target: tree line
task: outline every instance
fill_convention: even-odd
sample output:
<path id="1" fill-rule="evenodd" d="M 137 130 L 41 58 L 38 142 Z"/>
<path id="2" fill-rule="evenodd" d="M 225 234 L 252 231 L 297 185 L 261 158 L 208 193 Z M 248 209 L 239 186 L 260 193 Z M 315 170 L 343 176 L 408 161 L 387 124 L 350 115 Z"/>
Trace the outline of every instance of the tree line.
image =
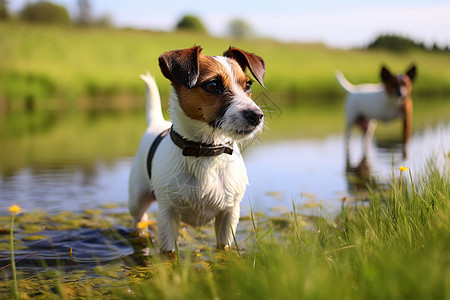
<path id="1" fill-rule="evenodd" d="M 395 52 L 403 52 L 413 50 L 423 50 L 437 52 L 450 52 L 450 48 L 448 45 L 444 46 L 440 46 L 436 43 L 434 43 L 430 46 L 426 46 L 424 42 L 418 42 L 408 37 L 398 35 L 388 34 L 384 34 L 386 35 L 381 35 L 376 38 L 372 42 L 367 45 L 367 49 L 378 49 L 387 50 Z"/>

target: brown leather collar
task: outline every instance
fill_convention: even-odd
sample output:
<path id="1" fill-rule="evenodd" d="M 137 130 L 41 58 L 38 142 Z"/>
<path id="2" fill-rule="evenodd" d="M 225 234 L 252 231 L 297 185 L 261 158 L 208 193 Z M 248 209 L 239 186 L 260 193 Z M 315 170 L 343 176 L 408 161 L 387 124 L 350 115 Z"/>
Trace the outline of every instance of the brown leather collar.
<path id="1" fill-rule="evenodd" d="M 207 144 L 190 141 L 186 139 L 176 132 L 172 127 L 170 131 L 170 136 L 175 145 L 182 149 L 182 156 L 197 156 L 195 157 L 203 156 L 216 156 L 224 153 L 227 154 L 232 155 L 233 151 L 233 147 L 231 143 L 228 143 L 220 145 Z"/>

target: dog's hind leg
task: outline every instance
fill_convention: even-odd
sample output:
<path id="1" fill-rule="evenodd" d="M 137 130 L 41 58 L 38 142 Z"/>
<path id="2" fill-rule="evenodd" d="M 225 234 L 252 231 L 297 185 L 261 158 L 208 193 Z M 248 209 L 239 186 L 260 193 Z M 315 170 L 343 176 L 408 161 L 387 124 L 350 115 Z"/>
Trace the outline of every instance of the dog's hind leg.
<path id="1" fill-rule="evenodd" d="M 345 137 L 344 135 L 345 151 L 346 155 L 350 155 L 350 144 L 351 132 L 354 124 L 359 126 L 358 122 L 357 124 L 358 118 L 352 113 L 347 112 L 347 118 L 345 126 Z"/>
<path id="2" fill-rule="evenodd" d="M 146 193 L 141 193 L 140 195 L 136 195 L 130 190 L 129 200 L 128 204 L 130 213 L 132 215 L 134 222 L 134 226 L 136 233 L 140 236 L 145 236 L 146 232 L 146 228 L 137 229 L 137 224 L 140 222 L 148 222 L 148 216 L 146 212 L 148 209 L 151 203 L 155 201 L 156 199 L 154 194 L 150 192 Z"/>
<path id="3" fill-rule="evenodd" d="M 346 101 L 346 114 L 345 135 L 344 140 L 345 144 L 345 148 L 346 154 L 350 155 L 349 154 L 350 148 L 350 140 L 351 132 L 353 125 L 357 125 L 358 118 L 358 114 L 351 102 L 351 98 L 348 97 Z"/>
<path id="4" fill-rule="evenodd" d="M 350 137 L 352 125 L 351 123 L 347 123 L 346 125 L 344 141 L 345 145 L 345 149 L 346 155 L 349 155 L 350 147 Z"/>

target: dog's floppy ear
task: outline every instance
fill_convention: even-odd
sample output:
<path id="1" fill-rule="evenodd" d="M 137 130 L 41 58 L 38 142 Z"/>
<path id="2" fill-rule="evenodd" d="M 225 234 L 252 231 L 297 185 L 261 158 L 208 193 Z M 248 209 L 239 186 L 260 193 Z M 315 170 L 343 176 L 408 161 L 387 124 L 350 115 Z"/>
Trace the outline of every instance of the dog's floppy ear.
<path id="1" fill-rule="evenodd" d="M 159 58 L 159 65 L 162 72 L 164 76 L 168 79 L 174 84 L 181 84 L 189 89 L 195 86 L 199 76 L 198 57 L 202 50 L 202 48 L 198 46 L 195 46 L 191 48 L 169 51 L 162 54 Z"/>
<path id="2" fill-rule="evenodd" d="M 386 66 L 382 66 L 380 76 L 381 74 L 382 81 L 386 83 L 390 81 L 392 79 L 392 75 L 390 71 L 388 70 Z"/>
<path id="3" fill-rule="evenodd" d="M 410 78 L 411 82 L 415 79 L 416 73 L 416 67 L 413 63 L 412 65 L 406 73 L 406 75 Z"/>
<path id="4" fill-rule="evenodd" d="M 246 67 L 248 67 L 255 78 L 261 85 L 265 88 L 263 80 L 265 73 L 265 64 L 264 60 L 260 57 L 252 53 L 247 52 L 237 48 L 229 47 L 229 49 L 223 53 L 223 56 L 236 60 L 243 70 L 245 71 Z"/>

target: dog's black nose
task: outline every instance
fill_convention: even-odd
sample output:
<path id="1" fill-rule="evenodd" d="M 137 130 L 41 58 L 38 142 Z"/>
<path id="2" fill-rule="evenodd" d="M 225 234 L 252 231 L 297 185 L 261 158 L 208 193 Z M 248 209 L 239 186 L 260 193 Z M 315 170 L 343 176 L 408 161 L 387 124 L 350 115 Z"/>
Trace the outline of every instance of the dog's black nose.
<path id="1" fill-rule="evenodd" d="M 256 126 L 260 124 L 263 118 L 263 113 L 260 111 L 252 110 L 248 109 L 250 110 L 244 110 L 243 113 L 244 118 L 248 121 L 251 125 Z"/>

